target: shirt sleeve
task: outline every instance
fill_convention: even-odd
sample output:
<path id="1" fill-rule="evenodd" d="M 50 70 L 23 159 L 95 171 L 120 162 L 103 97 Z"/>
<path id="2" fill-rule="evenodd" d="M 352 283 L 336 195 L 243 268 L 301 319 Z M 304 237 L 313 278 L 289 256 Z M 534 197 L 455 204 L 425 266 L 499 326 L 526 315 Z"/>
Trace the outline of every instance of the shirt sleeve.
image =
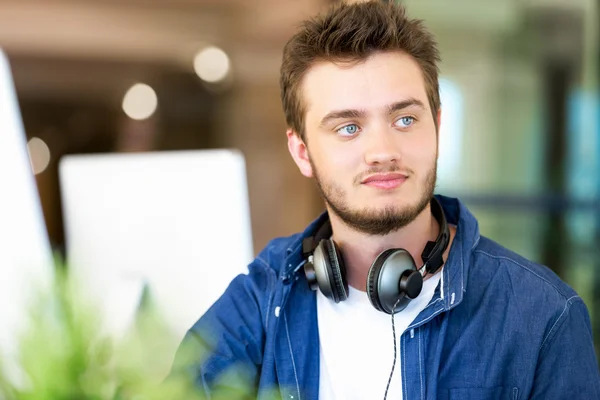
<path id="1" fill-rule="evenodd" d="M 272 282 L 271 275 L 267 269 L 250 265 L 250 273 L 237 276 L 230 284 L 223 294 L 187 333 L 177 351 L 171 372 L 166 381 L 171 382 L 177 380 L 189 382 L 207 398 L 221 398 L 234 399 L 255 397 L 262 359 L 265 336 L 262 310 L 265 310 Z"/>
<path id="2" fill-rule="evenodd" d="M 530 399 L 534 400 L 583 399 L 600 399 L 600 375 L 593 340 L 589 315 L 586 306 L 580 297 L 573 297 L 567 301 L 564 310 L 550 329 L 541 347 L 532 392 Z"/>

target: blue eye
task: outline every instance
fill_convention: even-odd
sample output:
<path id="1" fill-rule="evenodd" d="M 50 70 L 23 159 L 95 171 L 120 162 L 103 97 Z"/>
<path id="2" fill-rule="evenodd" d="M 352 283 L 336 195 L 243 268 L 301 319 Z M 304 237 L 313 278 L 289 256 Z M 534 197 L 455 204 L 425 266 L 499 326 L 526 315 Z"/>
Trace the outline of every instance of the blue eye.
<path id="1" fill-rule="evenodd" d="M 355 124 L 350 124 L 338 129 L 337 132 L 343 135 L 351 136 L 352 135 L 356 134 L 358 130 L 358 126 Z"/>
<path id="2" fill-rule="evenodd" d="M 415 119 L 415 118 L 410 116 L 406 116 L 397 120 L 397 125 L 403 128 L 406 128 L 410 126 L 414 123 Z"/>

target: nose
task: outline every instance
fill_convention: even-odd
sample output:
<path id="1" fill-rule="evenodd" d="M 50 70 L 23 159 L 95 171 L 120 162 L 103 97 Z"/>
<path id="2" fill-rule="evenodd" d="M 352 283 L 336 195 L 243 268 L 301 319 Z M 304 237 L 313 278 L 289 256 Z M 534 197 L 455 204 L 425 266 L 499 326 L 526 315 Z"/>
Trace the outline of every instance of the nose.
<path id="1" fill-rule="evenodd" d="M 367 135 L 365 135 L 366 142 L 365 145 L 365 162 L 369 165 L 381 165 L 399 162 L 401 157 L 400 146 L 399 147 L 398 137 L 399 133 L 388 129 L 383 128 L 372 131 Z"/>

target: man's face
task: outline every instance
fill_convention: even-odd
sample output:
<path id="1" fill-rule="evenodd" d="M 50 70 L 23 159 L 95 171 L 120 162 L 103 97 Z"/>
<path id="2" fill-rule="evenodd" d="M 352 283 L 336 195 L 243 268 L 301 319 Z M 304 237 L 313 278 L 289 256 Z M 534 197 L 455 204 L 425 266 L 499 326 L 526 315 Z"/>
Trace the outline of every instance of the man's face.
<path id="1" fill-rule="evenodd" d="M 330 62 L 317 63 L 308 71 L 303 81 L 301 94 L 306 108 L 304 142 L 292 132 L 288 131 L 288 143 L 290 151 L 303 175 L 315 178 L 330 213 L 336 214 L 349 226 L 362 232 L 374 235 L 382 235 L 398 229 L 409 223 L 427 206 L 435 188 L 437 155 L 437 135 L 425 88 L 422 72 L 415 60 L 403 53 L 377 53 L 359 64 L 336 65 Z"/>

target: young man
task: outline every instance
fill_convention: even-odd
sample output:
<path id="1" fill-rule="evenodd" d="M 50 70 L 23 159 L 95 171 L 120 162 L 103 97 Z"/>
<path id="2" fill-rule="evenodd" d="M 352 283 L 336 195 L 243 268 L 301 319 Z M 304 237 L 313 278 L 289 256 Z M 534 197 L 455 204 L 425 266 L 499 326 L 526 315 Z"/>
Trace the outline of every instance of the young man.
<path id="1" fill-rule="evenodd" d="M 218 301 L 189 332 L 184 343 L 199 346 L 201 355 L 191 370 L 196 384 L 208 394 L 222 393 L 229 399 L 245 392 L 250 398 L 321 399 L 403 398 L 408 399 L 600 399 L 600 380 L 587 309 L 580 297 L 547 268 L 532 263 L 480 235 L 476 219 L 458 199 L 434 195 L 439 126 L 442 122 L 438 85 L 438 51 L 433 38 L 418 21 L 407 19 L 401 6 L 375 1 L 340 6 L 306 23 L 285 47 L 281 75 L 282 102 L 289 128 L 287 132 L 289 150 L 301 173 L 317 182 L 328 210 L 301 233 L 272 241 L 249 267 L 249 274 L 237 277 Z"/>

